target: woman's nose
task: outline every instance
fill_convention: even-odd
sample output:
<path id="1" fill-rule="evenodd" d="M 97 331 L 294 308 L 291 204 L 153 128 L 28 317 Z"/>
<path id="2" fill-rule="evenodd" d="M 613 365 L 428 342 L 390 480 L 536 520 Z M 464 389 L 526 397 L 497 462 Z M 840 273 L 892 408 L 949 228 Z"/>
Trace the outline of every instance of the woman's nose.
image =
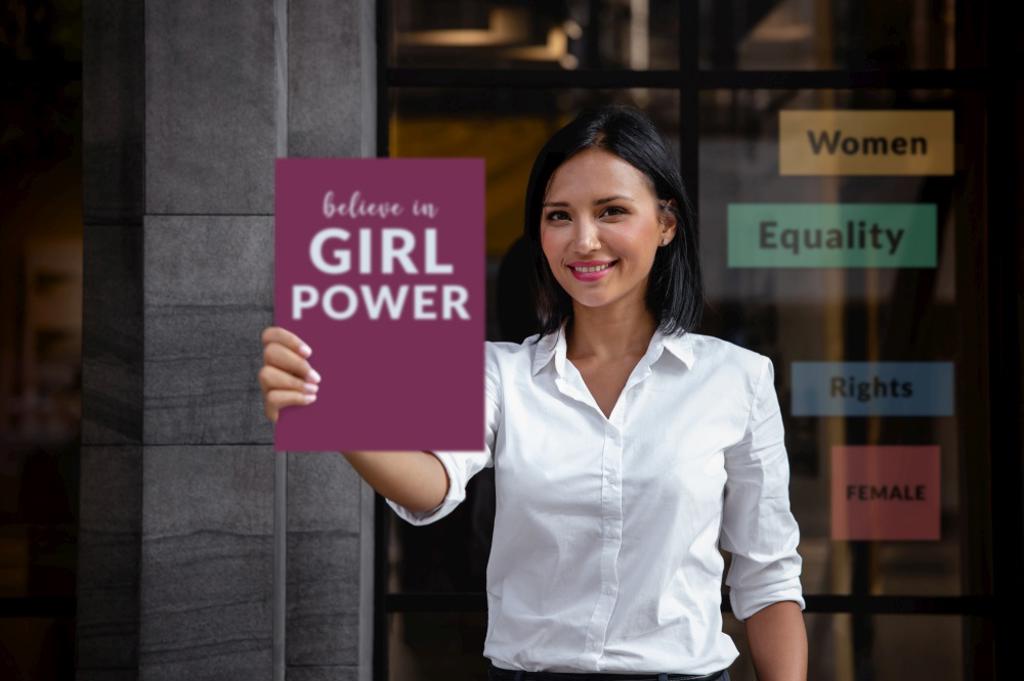
<path id="1" fill-rule="evenodd" d="M 598 238 L 599 231 L 593 221 L 588 218 L 584 218 L 576 222 L 574 238 L 574 245 L 579 251 L 584 252 L 595 250 L 600 247 L 600 242 Z"/>

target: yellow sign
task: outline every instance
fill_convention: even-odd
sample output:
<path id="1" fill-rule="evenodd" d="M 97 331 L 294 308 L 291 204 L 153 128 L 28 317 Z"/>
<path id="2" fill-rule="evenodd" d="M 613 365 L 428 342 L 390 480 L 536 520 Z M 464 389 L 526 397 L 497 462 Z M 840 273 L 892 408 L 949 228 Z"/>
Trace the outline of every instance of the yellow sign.
<path id="1" fill-rule="evenodd" d="M 953 110 L 783 110 L 779 118 L 779 166 L 781 175 L 952 175 L 954 170 Z"/>

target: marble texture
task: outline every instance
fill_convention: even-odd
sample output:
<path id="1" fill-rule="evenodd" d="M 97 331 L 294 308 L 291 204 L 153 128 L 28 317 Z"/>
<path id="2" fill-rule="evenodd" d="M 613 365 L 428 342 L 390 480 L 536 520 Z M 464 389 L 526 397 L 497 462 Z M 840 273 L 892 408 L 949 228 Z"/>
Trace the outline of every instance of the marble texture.
<path id="1" fill-rule="evenodd" d="M 373 155 L 364 145 L 364 141 L 374 141 L 376 136 L 376 122 L 373 115 L 364 116 L 364 107 L 376 105 L 363 94 L 365 73 L 361 67 L 370 68 L 362 51 L 367 41 L 373 41 L 373 30 L 361 30 L 362 3 L 343 0 L 290 0 L 288 10 L 288 155 L 294 157 L 353 156 Z"/>
<path id="2" fill-rule="evenodd" d="M 287 679 L 309 681 L 370 678 L 372 602 L 373 493 L 339 452 L 303 453 L 289 453 L 288 476 L 287 641 Z M 289 157 L 375 156 L 376 128 L 376 73 L 373 2 L 342 0 L 290 0 L 288 4 L 287 75 L 288 118 L 287 147 Z"/>
<path id="3" fill-rule="evenodd" d="M 371 156 L 376 132 L 373 2 L 337 0 L 99 2 L 85 0 L 85 277 L 83 333 L 83 425 L 78 677 L 88 681 L 273 678 L 274 465 L 277 457 L 288 456 L 286 620 L 286 678 L 301 681 L 370 679 L 372 608 L 373 493 L 338 452 L 274 453 L 272 424 L 265 417 L 257 376 L 262 360 L 261 330 L 273 322 L 273 160 L 281 153 L 296 156 Z"/>
<path id="4" fill-rule="evenodd" d="M 288 454 L 287 618 L 287 665 L 310 666 L 330 664 L 357 664 L 359 658 L 360 500 L 362 480 L 339 452 L 302 452 Z"/>
<path id="5" fill-rule="evenodd" d="M 144 207 L 144 183 L 145 71 L 144 50 L 145 46 L 143 4 L 134 0 L 85 0 L 82 7 L 83 93 L 83 215 L 85 223 L 116 224 L 127 221 L 138 226 Z"/>
<path id="6" fill-rule="evenodd" d="M 76 594 L 76 674 L 79 681 L 135 681 L 138 677 L 140 619 L 139 596 L 142 511 L 142 264 L 142 214 L 144 210 L 144 31 L 143 4 L 127 0 L 86 0 L 82 6 L 83 96 L 82 144 L 83 184 L 82 446 L 80 456 L 78 555 Z"/>
<path id="7" fill-rule="evenodd" d="M 139 615 L 139 586 L 142 492 L 142 449 L 137 445 L 118 446 L 83 446 L 81 452 L 80 507 L 77 594 L 78 667 L 81 672 L 99 673 L 106 670 L 121 669 L 135 671 L 138 663 Z"/>
<path id="8" fill-rule="evenodd" d="M 145 440 L 147 444 L 264 444 L 273 442 L 273 426 L 265 416 L 257 374 L 263 362 L 260 332 L 273 321 L 273 219 L 261 216 L 147 216 L 145 223 L 145 266 L 144 299 L 146 320 L 145 335 Z"/>
<path id="9" fill-rule="evenodd" d="M 267 0 L 256 2 L 248 0 L 151 0 L 145 3 L 146 42 L 145 47 L 146 102 L 145 107 L 146 211 L 150 214 L 272 214 L 277 100 L 275 81 L 274 2 Z"/>
<path id="10" fill-rule="evenodd" d="M 113 225 L 84 224 L 83 250 L 82 441 L 86 445 L 142 444 L 142 393 L 143 389 L 142 348 L 143 309 L 140 283 L 142 274 L 142 232 L 140 225 L 127 224 Z"/>
<path id="11" fill-rule="evenodd" d="M 271 679 L 271 619 L 273 520 L 272 508 L 274 453 L 269 446 L 144 446 L 140 616 L 140 679 Z"/>
<path id="12" fill-rule="evenodd" d="M 292 667 L 288 667 L 286 671 L 286 681 L 358 681 L 362 678 L 358 667 L 353 665 L 336 665 L 334 666 Z"/>

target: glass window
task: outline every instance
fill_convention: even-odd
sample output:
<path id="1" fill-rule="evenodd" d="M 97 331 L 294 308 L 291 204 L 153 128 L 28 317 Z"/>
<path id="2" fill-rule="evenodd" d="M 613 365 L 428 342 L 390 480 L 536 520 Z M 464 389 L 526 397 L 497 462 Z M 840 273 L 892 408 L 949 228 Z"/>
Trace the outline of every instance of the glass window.
<path id="1" fill-rule="evenodd" d="M 408 681 L 412 679 L 423 681 L 486 680 L 486 659 L 481 654 L 486 633 L 487 616 L 485 611 L 467 612 L 402 612 L 389 615 L 388 622 L 390 643 L 388 680 L 393 681 Z"/>
<path id="2" fill-rule="evenodd" d="M 50 618 L 46 617 L 11 617 L 0 619 L 0 677 L 8 679 L 67 679 L 75 677 L 75 619 L 71 617 Z"/>
<path id="3" fill-rule="evenodd" d="M 966 62 L 974 42 L 962 40 L 957 58 L 954 31 L 975 25 L 977 8 L 947 0 L 900 3 L 787 0 L 765 3 L 702 0 L 696 7 L 685 3 L 649 4 L 651 58 L 643 68 L 608 46 L 622 44 L 605 22 L 574 66 L 608 72 L 623 68 L 674 69 L 666 88 L 542 89 L 523 85 L 542 64 L 510 59 L 499 49 L 449 44 L 414 48 L 392 39 L 390 65 L 405 67 L 402 87 L 388 89 L 388 153 L 393 156 L 484 156 L 487 175 L 488 339 L 518 341 L 535 330 L 526 292 L 511 285 L 521 264 L 522 205 L 530 165 L 543 142 L 586 104 L 624 102 L 646 110 L 670 139 L 697 208 L 708 305 L 701 330 L 772 357 L 791 467 L 790 500 L 800 528 L 811 678 L 841 681 L 857 679 L 965 679 L 991 667 L 992 619 L 976 615 L 991 606 L 993 537 L 990 429 L 989 381 L 990 275 L 987 262 L 989 144 L 988 93 L 980 86 L 957 91 L 954 57 Z M 415 528 L 391 517 L 389 578 L 391 641 L 416 660 L 388 658 L 412 678 L 442 678 L 451 673 L 433 650 L 410 645 L 410 625 L 400 642 L 394 622 L 421 618 L 447 628 L 445 647 L 473 641 L 459 673 L 472 677 L 487 628 L 445 612 L 423 612 L 435 593 L 483 593 L 494 511 L 493 469 L 472 479 L 465 504 L 436 525 Z M 946 167 L 911 171 L 915 159 L 855 172 L 794 170 L 789 146 L 781 143 L 782 117 L 810 111 L 871 112 L 886 119 L 897 113 L 918 126 L 936 112 L 948 122 Z M 937 404 L 948 397 L 949 413 L 907 414 L 808 413 L 796 365 L 811 362 L 889 362 L 949 367 L 950 380 L 922 393 Z M 849 239 L 867 239 L 878 253 L 858 261 L 823 257 L 825 238 L 803 242 L 819 262 L 786 262 L 735 249 L 734 215 L 752 215 L 768 204 L 791 209 L 797 225 L 807 229 L 808 206 L 839 222 Z M 855 514 L 836 500 L 862 494 L 905 495 L 911 487 L 851 481 L 852 447 L 873 448 L 867 474 L 914 449 L 934 478 L 925 525 L 896 533 L 885 515 Z M 645 2 L 558 3 L 446 3 L 465 13 L 462 23 L 438 16 L 411 18 L 417 2 L 395 2 L 391 32 L 490 27 L 492 7 L 511 7 L 552 24 L 586 7 L 642 13 Z M 819 156 L 916 156 L 919 135 L 884 139 L 868 134 L 807 137 Z M 420 66 L 491 69 L 495 86 L 411 87 Z M 928 89 L 852 89 L 851 71 L 949 71 L 927 74 Z M 742 653 L 730 672 L 736 681 L 755 678 L 743 624 L 726 612 L 725 627 Z M 891 610 L 894 602 L 919 611 L 962 614 L 867 614 L 874 606 Z M 874 217 L 850 225 L 848 212 L 868 206 Z M 782 73 L 771 80 L 745 71 L 816 71 L 824 74 Z M 772 247 L 791 249 L 791 236 L 771 233 Z M 905 230 L 892 227 L 892 210 L 904 210 Z M 609 73 L 609 82 L 632 84 L 633 77 Z M 699 58 L 681 65 L 676 56 L 684 52 Z M 570 70 L 572 60 L 549 66 Z M 513 88 L 501 79 L 511 69 Z M 862 400 L 859 382 L 851 402 Z"/>
<path id="4" fill-rule="evenodd" d="M 846 2 L 839 0 L 777 0 L 765 2 L 748 2 L 740 0 L 700 0 L 700 63 L 702 68 L 751 70 L 880 69 L 951 69 L 954 65 L 955 0 L 919 0 L 915 2 L 888 2 L 881 0 Z"/>
<path id="5" fill-rule="evenodd" d="M 970 381 L 986 368 L 975 352 L 975 331 L 959 322 L 958 298 L 969 307 L 981 303 L 977 289 L 962 282 L 974 281 L 972 265 L 958 259 L 958 249 L 985 220 L 983 208 L 976 206 L 969 218 L 962 205 L 967 191 L 981 191 L 973 168 L 984 167 L 983 146 L 958 146 L 955 174 L 926 176 L 797 176 L 780 174 L 779 116 L 784 110 L 953 110 L 957 139 L 978 124 L 979 96 L 941 91 L 705 91 L 701 97 L 699 221 L 709 306 L 706 330 L 773 358 L 791 465 L 791 502 L 800 527 L 805 593 L 953 595 L 987 592 L 991 588 L 960 560 L 990 524 L 988 513 L 961 505 L 962 467 L 985 466 L 987 430 L 976 420 L 968 400 L 956 400 L 970 394 Z M 833 526 L 832 449 L 841 445 L 938 446 L 939 483 L 939 538 L 928 540 L 849 541 L 836 538 Z M 781 248 L 776 230 L 794 226 L 811 227 L 806 207 L 824 204 L 869 204 L 882 225 L 895 206 L 934 210 L 930 223 L 919 226 L 935 236 L 932 266 L 896 267 L 795 267 L 818 256 L 807 249 L 780 266 L 778 261 L 736 265 L 736 257 L 753 257 L 741 250 L 763 245 L 767 234 L 775 253 Z M 809 416 L 794 413 L 794 363 L 846 361 L 953 362 L 955 380 L 953 416 Z M 770 210 L 760 204 L 771 204 L 772 222 L 762 221 L 760 230 L 735 218 Z M 820 230 L 841 226 L 836 210 L 821 210 Z"/>
<path id="6" fill-rule="evenodd" d="M 679 3 L 673 0 L 630 0 L 566 1 L 530 0 L 515 2 L 491 0 L 399 0 L 389 4 L 391 22 L 389 63 L 397 67 L 552 69 L 628 69 L 639 70 L 676 68 L 678 61 Z"/>
<path id="7" fill-rule="evenodd" d="M 0 48 L 5 87 L 0 97 L 3 131 L 0 135 L 0 678 L 42 680 L 74 677 L 75 609 L 78 544 L 81 429 L 82 261 L 82 164 L 81 1 L 55 0 L 47 2 L 6 3 L 1 13 Z"/>

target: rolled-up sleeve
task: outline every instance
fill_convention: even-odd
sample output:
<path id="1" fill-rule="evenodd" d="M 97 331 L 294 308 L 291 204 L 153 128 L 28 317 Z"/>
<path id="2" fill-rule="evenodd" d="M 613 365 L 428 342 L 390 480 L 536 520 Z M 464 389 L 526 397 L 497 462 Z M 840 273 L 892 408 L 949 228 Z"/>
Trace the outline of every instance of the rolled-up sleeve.
<path id="1" fill-rule="evenodd" d="M 493 467 L 494 450 L 501 416 L 500 385 L 495 346 L 485 340 L 485 396 L 484 449 L 473 451 L 432 451 L 447 471 L 449 483 L 445 497 L 437 507 L 428 511 L 414 511 L 386 497 L 385 501 L 399 517 L 413 525 L 421 526 L 436 522 L 449 514 L 465 499 L 467 482 L 477 473 L 487 467 Z"/>
<path id="2" fill-rule="evenodd" d="M 774 370 L 770 358 L 763 357 L 745 432 L 742 440 L 725 451 L 726 485 L 720 546 L 733 555 L 726 581 L 733 614 L 742 621 L 772 603 L 789 600 L 797 602 L 803 611 L 805 606 L 800 579 L 803 558 L 798 554 L 799 528 L 790 508 L 789 491 L 789 463 L 784 441 L 784 428 L 774 384 Z"/>

